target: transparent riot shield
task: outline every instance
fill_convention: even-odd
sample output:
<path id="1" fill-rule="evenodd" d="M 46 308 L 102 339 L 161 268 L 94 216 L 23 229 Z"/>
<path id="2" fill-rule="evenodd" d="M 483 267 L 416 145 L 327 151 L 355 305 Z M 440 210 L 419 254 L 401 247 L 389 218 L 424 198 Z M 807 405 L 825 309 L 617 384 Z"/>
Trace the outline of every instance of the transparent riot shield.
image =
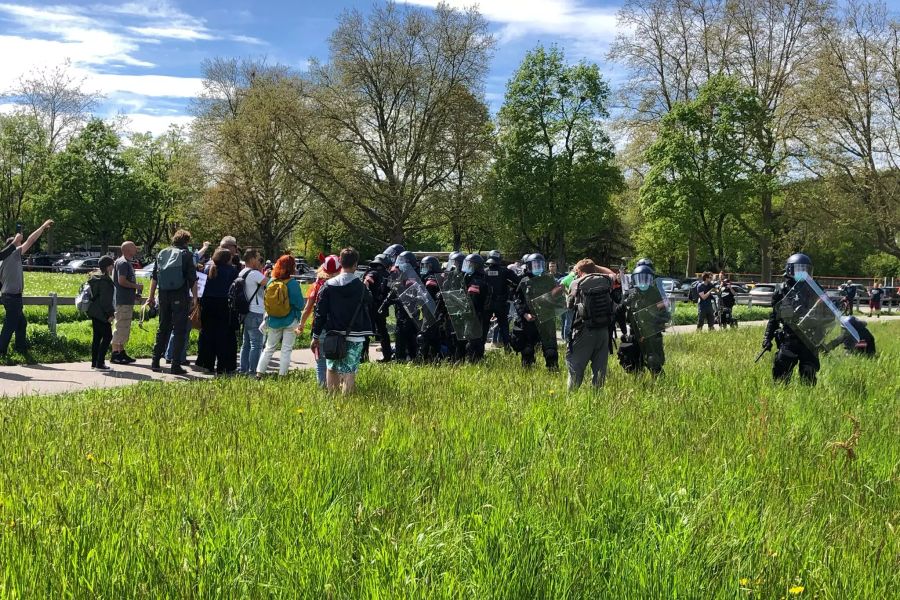
<path id="1" fill-rule="evenodd" d="M 556 332 L 557 326 L 557 317 L 566 312 L 566 295 L 565 290 L 551 275 L 543 275 L 530 279 L 526 288 L 526 301 L 531 312 L 535 317 L 536 325 L 541 338 L 542 345 L 557 345 L 557 338 Z"/>
<path id="2" fill-rule="evenodd" d="M 419 331 L 429 328 L 437 322 L 437 302 L 431 297 L 416 271 L 410 267 L 404 268 L 391 272 L 390 287 L 405 311 L 415 323 Z"/>
<path id="3" fill-rule="evenodd" d="M 803 273 L 799 273 L 796 282 L 778 303 L 775 309 L 777 314 L 787 328 L 796 334 L 811 351 L 820 352 L 833 346 L 842 337 L 844 329 L 859 343 L 860 335 L 848 317 L 843 317 L 840 311 L 816 282 Z"/>
<path id="4" fill-rule="evenodd" d="M 456 271 L 442 274 L 440 281 L 441 295 L 450 320 L 454 335 L 460 341 L 474 340 L 483 336 L 482 324 L 476 313 L 471 300 L 467 294 L 464 274 Z"/>
<path id="5" fill-rule="evenodd" d="M 661 280 L 657 279 L 647 290 L 642 290 L 638 287 L 632 288 L 631 296 L 633 323 L 641 339 L 646 339 L 661 334 L 671 325 L 673 312 L 671 302 L 666 293 Z"/>

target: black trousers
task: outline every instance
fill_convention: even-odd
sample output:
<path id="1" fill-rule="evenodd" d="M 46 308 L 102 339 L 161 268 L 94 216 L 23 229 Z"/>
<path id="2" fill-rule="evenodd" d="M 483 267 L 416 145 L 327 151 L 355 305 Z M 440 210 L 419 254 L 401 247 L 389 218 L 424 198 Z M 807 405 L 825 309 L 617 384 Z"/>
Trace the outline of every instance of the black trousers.
<path id="1" fill-rule="evenodd" d="M 390 361 L 393 357 L 393 350 L 391 344 L 391 340 L 387 323 L 387 314 L 380 314 L 377 307 L 373 305 L 371 312 L 372 323 L 382 351 L 382 358 Z M 366 338 L 364 345 L 363 361 L 367 360 L 369 347 L 369 338 Z"/>
<path id="2" fill-rule="evenodd" d="M 91 352 L 92 361 L 91 366 L 96 367 L 104 365 L 107 351 L 109 349 L 112 338 L 112 325 L 107 321 L 92 318 L 92 330 L 93 334 Z"/>
<path id="3" fill-rule="evenodd" d="M 558 348 L 555 343 L 551 345 L 542 343 L 540 332 L 534 322 L 523 321 L 521 329 L 518 333 L 521 337 L 521 342 L 517 345 L 521 345 L 521 361 L 524 368 L 532 367 L 536 361 L 536 346 L 540 344 L 546 365 L 548 370 L 555 371 L 559 369 L 559 357 Z"/>
<path id="4" fill-rule="evenodd" d="M 490 312 L 486 312 L 482 317 L 482 335 L 479 339 L 473 340 L 469 340 L 466 345 L 466 359 L 473 363 L 478 362 L 484 358 L 487 337 L 490 326 Z"/>
<path id="5" fill-rule="evenodd" d="M 417 342 L 418 330 L 414 321 L 408 316 L 403 308 L 399 306 L 395 308 L 396 321 L 395 342 L 396 359 L 401 360 L 415 360 L 418 355 Z"/>
<path id="6" fill-rule="evenodd" d="M 21 294 L 4 294 L 0 296 L 0 302 L 5 306 L 5 315 L 2 330 L 0 330 L 0 355 L 4 355 L 8 352 L 8 348 L 13 335 L 15 335 L 15 348 L 17 352 L 22 353 L 27 352 L 27 344 L 26 335 L 27 321 L 23 311 L 23 300 Z"/>
<path id="7" fill-rule="evenodd" d="M 197 365 L 218 373 L 229 373 L 237 370 L 237 342 L 236 331 L 231 321 L 231 315 L 226 298 L 200 298 L 202 327 L 198 339 L 198 352 Z"/>
<path id="8" fill-rule="evenodd" d="M 490 327 L 491 318 L 496 317 L 497 321 L 496 332 L 497 338 L 504 348 L 508 350 L 510 343 L 509 318 L 509 310 L 508 305 L 505 301 L 502 306 L 495 306 L 487 312 L 485 322 L 485 343 L 487 340 L 487 333 Z"/>
<path id="9" fill-rule="evenodd" d="M 184 348 L 187 341 L 187 328 L 191 301 L 188 292 L 185 288 L 184 290 L 160 291 L 159 296 L 159 327 L 153 353 L 153 364 L 158 365 L 168 345 L 170 336 L 172 336 L 172 366 L 180 366 Z"/>
<path id="10" fill-rule="evenodd" d="M 708 324 L 710 330 L 714 330 L 715 318 L 715 311 L 711 305 L 702 308 L 698 307 L 698 319 L 697 326 L 698 330 L 702 330 L 704 323 Z"/>
<path id="11" fill-rule="evenodd" d="M 817 355 L 811 351 L 807 347 L 801 340 L 789 339 L 778 348 L 773 364 L 773 378 L 777 381 L 786 383 L 791 379 L 794 368 L 799 365 L 799 373 L 802 383 L 814 386 L 817 382 L 817 373 L 820 368 L 820 363 Z"/>

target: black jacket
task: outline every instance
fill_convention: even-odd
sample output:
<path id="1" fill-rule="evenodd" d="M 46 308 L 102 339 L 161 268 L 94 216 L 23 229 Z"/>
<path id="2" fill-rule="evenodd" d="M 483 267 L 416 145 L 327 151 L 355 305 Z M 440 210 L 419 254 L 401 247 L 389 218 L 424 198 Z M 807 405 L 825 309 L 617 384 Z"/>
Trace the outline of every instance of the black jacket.
<path id="1" fill-rule="evenodd" d="M 87 311 L 87 315 L 94 319 L 102 321 L 108 321 L 115 313 L 115 309 L 113 301 L 114 295 L 114 285 L 111 278 L 103 273 L 97 275 L 93 275 L 89 281 L 92 297 Z"/>
<path id="2" fill-rule="evenodd" d="M 511 270 L 501 265 L 486 265 L 484 274 L 488 285 L 490 286 L 492 294 L 492 304 L 494 308 L 505 310 L 506 305 L 511 293 L 513 293 L 518 285 L 520 278 Z"/>
<path id="3" fill-rule="evenodd" d="M 317 338 L 327 331 L 348 331 L 349 336 L 357 337 L 374 336 L 370 308 L 373 301 L 371 294 L 364 284 L 354 275 L 342 273 L 326 282 L 319 292 L 315 307 L 315 314 L 313 326 L 313 333 Z M 355 312 L 357 316 L 351 325 L 350 320 Z M 361 302 L 362 306 L 357 310 Z"/>

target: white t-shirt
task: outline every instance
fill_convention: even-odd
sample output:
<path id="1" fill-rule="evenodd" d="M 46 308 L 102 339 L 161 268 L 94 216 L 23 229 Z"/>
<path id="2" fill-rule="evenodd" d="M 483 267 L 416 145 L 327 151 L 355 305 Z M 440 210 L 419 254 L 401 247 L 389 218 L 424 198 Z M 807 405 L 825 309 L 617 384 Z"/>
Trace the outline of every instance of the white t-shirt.
<path id="1" fill-rule="evenodd" d="M 265 312 L 263 303 L 265 290 L 261 287 L 264 276 L 260 271 L 255 269 L 246 274 L 245 281 L 245 294 L 247 299 L 250 300 L 250 312 L 261 315 Z"/>

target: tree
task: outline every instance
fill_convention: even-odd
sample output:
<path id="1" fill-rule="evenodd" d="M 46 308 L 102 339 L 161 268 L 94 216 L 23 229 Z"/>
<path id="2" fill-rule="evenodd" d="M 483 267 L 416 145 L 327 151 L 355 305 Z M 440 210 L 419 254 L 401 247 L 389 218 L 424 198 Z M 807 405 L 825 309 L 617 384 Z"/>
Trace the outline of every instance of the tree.
<path id="1" fill-rule="evenodd" d="M 900 258 L 900 22 L 890 18 L 885 4 L 853 1 L 847 4 L 823 32 L 824 43 L 817 64 L 818 76 L 809 88 L 805 112 L 808 116 L 800 136 L 805 149 L 804 165 L 831 188 L 830 193 L 822 194 L 814 208 L 827 214 L 831 221 L 866 238 L 878 250 Z"/>
<path id="2" fill-rule="evenodd" d="M 0 115 L 0 220 L 0 226 L 3 231 L 13 231 L 16 224 L 21 221 L 28 203 L 40 193 L 44 180 L 44 176 L 49 157 L 46 138 L 39 122 L 30 115 L 21 113 L 9 115 Z"/>
<path id="3" fill-rule="evenodd" d="M 613 146 L 601 123 L 607 116 L 608 87 L 595 64 L 566 65 L 561 49 L 539 47 L 530 51 L 508 85 L 504 103 L 499 115 L 499 141 L 493 176 L 494 195 L 506 219 L 516 227 L 515 234 L 532 249 L 538 249 L 564 266 L 567 258 L 567 242 L 607 222 L 610 195 L 621 187 L 621 176 L 613 161 Z"/>
<path id="4" fill-rule="evenodd" d="M 65 144 L 88 120 L 98 101 L 102 98 L 101 94 L 84 90 L 84 79 L 79 79 L 72 74 L 70 61 L 54 67 L 37 69 L 20 78 L 17 88 L 13 90 L 11 95 L 21 101 L 42 125 L 45 131 L 48 148 L 52 153 L 60 150 Z"/>
<path id="5" fill-rule="evenodd" d="M 717 75 L 702 85 L 695 100 L 676 103 L 662 119 L 658 136 L 645 157 L 651 167 L 641 190 L 641 202 L 651 220 L 663 218 L 678 226 L 679 232 L 701 242 L 708 252 L 709 264 L 716 269 L 725 268 L 729 246 L 729 221 L 739 214 L 746 199 L 758 193 L 758 174 L 756 170 L 756 134 L 765 115 L 765 111 L 752 89 L 742 86 L 732 78 Z"/>
<path id="6" fill-rule="evenodd" d="M 53 157 L 50 173 L 50 210 L 64 231 L 81 235 L 83 240 L 99 244 L 105 252 L 111 243 L 120 243 L 129 229 L 143 214 L 140 199 L 146 196 L 141 180 L 132 174 L 122 153 L 121 140 L 112 128 L 99 119 L 92 119 L 69 143 L 66 149 Z"/>
<path id="7" fill-rule="evenodd" d="M 267 256 L 276 256 L 285 249 L 309 205 L 310 189 L 290 174 L 306 160 L 298 154 L 299 149 L 287 137 L 287 130 L 283 125 L 283 115 L 294 113 L 298 99 L 287 69 L 258 62 L 218 59 L 204 64 L 206 92 L 197 104 L 198 117 L 194 130 L 211 159 L 209 178 L 215 185 L 207 191 L 207 214 L 215 212 L 223 228 L 241 239 L 243 243 L 261 246 Z"/>
<path id="8" fill-rule="evenodd" d="M 130 146 L 123 152 L 132 176 L 139 178 L 141 183 L 135 190 L 144 192 L 138 203 L 141 209 L 141 217 L 135 220 L 133 228 L 134 238 L 149 253 L 167 238 L 175 223 L 184 217 L 189 206 L 198 202 L 202 196 L 205 186 L 197 151 L 181 128 L 173 126 L 166 133 L 154 138 L 150 133 L 131 135 Z"/>
<path id="9" fill-rule="evenodd" d="M 330 63 L 313 63 L 308 80 L 296 80 L 299 99 L 293 115 L 285 115 L 284 123 L 307 160 L 300 164 L 282 161 L 299 183 L 310 188 L 353 234 L 378 243 L 399 242 L 440 225 L 440 212 L 435 209 L 436 196 L 458 168 L 447 134 L 467 96 L 481 90 L 493 42 L 484 19 L 476 10 L 457 11 L 442 4 L 429 11 L 390 4 L 376 6 L 367 17 L 355 10 L 344 14 L 330 39 Z"/>

